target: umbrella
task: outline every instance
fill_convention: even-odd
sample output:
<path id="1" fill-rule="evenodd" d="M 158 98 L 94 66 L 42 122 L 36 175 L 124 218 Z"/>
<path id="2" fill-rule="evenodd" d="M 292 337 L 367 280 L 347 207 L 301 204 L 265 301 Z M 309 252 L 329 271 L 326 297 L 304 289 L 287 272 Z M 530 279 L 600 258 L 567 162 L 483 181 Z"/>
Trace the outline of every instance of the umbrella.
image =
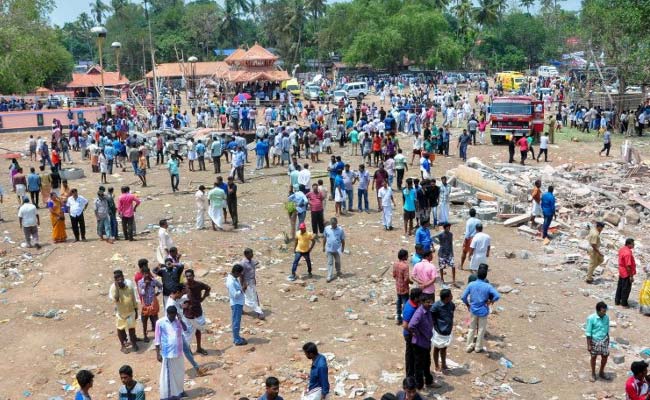
<path id="1" fill-rule="evenodd" d="M 241 102 L 252 99 L 251 98 L 251 95 L 247 93 L 238 93 L 233 99 L 233 101 L 237 102 Z"/>

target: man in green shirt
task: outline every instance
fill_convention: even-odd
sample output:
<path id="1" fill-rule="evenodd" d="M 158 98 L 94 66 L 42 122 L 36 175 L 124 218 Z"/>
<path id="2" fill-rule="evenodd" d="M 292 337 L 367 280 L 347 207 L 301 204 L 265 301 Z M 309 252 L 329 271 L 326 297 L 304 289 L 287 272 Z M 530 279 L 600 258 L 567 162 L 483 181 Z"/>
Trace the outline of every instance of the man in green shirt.
<path id="1" fill-rule="evenodd" d="M 213 189 L 210 190 L 207 195 L 210 205 L 208 213 L 212 221 L 213 230 L 223 230 L 223 210 L 225 202 L 227 197 L 225 191 L 219 186 L 219 182 L 215 182 Z"/>
<path id="2" fill-rule="evenodd" d="M 597 357 L 601 355 L 601 362 L 598 377 L 604 380 L 611 380 L 604 374 L 604 369 L 608 359 L 609 351 L 609 318 L 607 315 L 607 304 L 601 301 L 596 304 L 596 312 L 590 315 L 586 320 L 585 333 L 587 341 L 587 346 L 591 356 L 591 368 L 592 374 L 591 381 L 594 382 L 597 378 L 595 371 Z"/>

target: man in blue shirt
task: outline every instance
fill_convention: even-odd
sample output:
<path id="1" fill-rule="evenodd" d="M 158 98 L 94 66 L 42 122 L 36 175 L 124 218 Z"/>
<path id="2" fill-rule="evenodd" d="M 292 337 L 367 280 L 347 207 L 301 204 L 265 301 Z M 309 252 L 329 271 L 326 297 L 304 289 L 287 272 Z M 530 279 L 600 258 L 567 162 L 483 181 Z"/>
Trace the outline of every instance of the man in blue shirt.
<path id="1" fill-rule="evenodd" d="M 265 383 L 266 391 L 262 396 L 257 399 L 259 400 L 284 400 L 280 395 L 279 397 L 280 383 L 277 378 L 271 376 L 266 379 Z"/>
<path id="2" fill-rule="evenodd" d="M 415 239 L 415 244 L 421 245 L 424 251 L 431 251 L 432 244 L 432 240 L 430 230 L 430 221 L 427 219 L 423 219 L 421 222 L 421 226 L 416 230 Z"/>
<path id="3" fill-rule="evenodd" d="M 320 389 L 321 393 L 321 399 L 325 399 L 329 393 L 330 389 L 328 374 L 328 370 L 327 361 L 324 355 L 318 353 L 318 349 L 315 343 L 309 342 L 303 345 L 303 351 L 306 357 L 312 361 L 307 390 L 309 392 Z"/>
<path id="4" fill-rule="evenodd" d="M 30 167 L 30 173 L 27 177 L 27 190 L 30 194 L 31 202 L 39 209 L 38 201 L 39 203 L 39 195 L 41 188 L 41 178 L 35 171 L 35 167 Z M 43 200 L 47 203 L 47 198 Z"/>
<path id="5" fill-rule="evenodd" d="M 555 206 L 556 200 L 553 194 L 554 188 L 553 186 L 549 186 L 547 192 L 542 195 L 541 200 L 541 206 L 544 219 L 542 231 L 545 245 L 549 243 L 550 241 L 548 237 L 548 230 L 553 218 L 555 217 Z"/>
<path id="6" fill-rule="evenodd" d="M 409 299 L 405 304 L 402 311 L 402 320 L 403 334 L 405 341 L 405 366 L 407 376 L 414 376 L 415 372 L 412 343 L 412 336 L 408 328 L 409 322 L 419 305 L 419 301 L 422 291 L 420 288 L 413 288 L 410 292 Z"/>
<path id="7" fill-rule="evenodd" d="M 464 239 L 463 243 L 460 268 L 462 271 L 468 252 L 469 254 L 471 242 L 476 233 L 476 226 L 481 223 L 480 219 L 476 218 L 476 211 L 473 207 L 469 211 L 469 217 L 467 221 L 466 220 Z"/>
<path id="8" fill-rule="evenodd" d="M 403 207 L 404 229 L 405 235 L 409 236 L 413 234 L 413 221 L 415 217 L 415 207 L 416 191 L 413 185 L 413 181 L 410 177 L 406 181 L 407 187 L 402 190 L 404 201 Z"/>
<path id="9" fill-rule="evenodd" d="M 268 145 L 262 138 L 258 138 L 257 140 L 256 147 L 256 170 L 258 170 L 263 169 L 264 165 L 264 163 L 268 150 Z"/>
<path id="10" fill-rule="evenodd" d="M 470 353 L 475 350 L 478 354 L 484 351 L 483 343 L 485 331 L 487 326 L 487 318 L 489 314 L 489 306 L 500 299 L 499 293 L 495 290 L 493 286 L 485 281 L 487 277 L 488 268 L 487 264 L 480 264 L 477 274 L 478 279 L 467 285 L 461 297 L 462 301 L 467 307 L 471 314 L 471 321 L 468 334 L 466 352 Z M 473 343 L 476 338 L 476 345 Z"/>
<path id="11" fill-rule="evenodd" d="M 211 153 L 211 157 L 213 161 L 214 169 L 214 174 L 221 173 L 221 164 L 220 159 L 222 155 L 223 151 L 223 139 L 219 137 L 214 137 L 210 149 Z"/>
<path id="12" fill-rule="evenodd" d="M 195 145 L 195 150 L 197 154 L 199 166 L 199 171 L 204 171 L 206 170 L 205 163 L 205 159 L 206 147 L 202 140 L 198 140 L 196 146 Z"/>
<path id="13" fill-rule="evenodd" d="M 327 283 L 331 282 L 334 278 L 334 268 L 336 268 L 336 274 L 338 278 L 342 277 L 340 256 L 345 250 L 345 235 L 343 229 L 338 226 L 337 218 L 330 218 L 330 226 L 325 227 L 323 234 L 324 241 L 323 242 L 323 252 L 326 252 L 328 268 L 328 272 Z"/>
<path id="14" fill-rule="evenodd" d="M 235 174 L 236 174 L 241 183 L 245 183 L 244 178 L 245 153 L 241 147 L 237 146 L 234 154 L 233 155 L 233 163 L 232 163 L 234 170 L 231 174 L 234 178 Z"/>

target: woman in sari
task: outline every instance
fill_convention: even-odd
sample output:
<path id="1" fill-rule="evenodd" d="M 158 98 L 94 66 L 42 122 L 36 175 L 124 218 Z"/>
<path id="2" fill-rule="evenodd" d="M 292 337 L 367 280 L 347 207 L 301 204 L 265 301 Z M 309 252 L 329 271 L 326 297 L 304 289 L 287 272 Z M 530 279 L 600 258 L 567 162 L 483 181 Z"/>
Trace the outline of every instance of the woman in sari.
<path id="1" fill-rule="evenodd" d="M 644 268 L 644 272 L 647 273 L 641 289 L 640 294 L 639 306 L 640 311 L 643 315 L 650 316 L 650 266 Z"/>
<path id="2" fill-rule="evenodd" d="M 67 237 L 65 229 L 65 216 L 63 210 L 62 203 L 61 199 L 57 196 L 55 192 L 50 192 L 50 199 L 47 203 L 48 208 L 50 211 L 50 218 L 52 225 L 52 238 L 55 243 L 62 243 L 66 241 Z"/>

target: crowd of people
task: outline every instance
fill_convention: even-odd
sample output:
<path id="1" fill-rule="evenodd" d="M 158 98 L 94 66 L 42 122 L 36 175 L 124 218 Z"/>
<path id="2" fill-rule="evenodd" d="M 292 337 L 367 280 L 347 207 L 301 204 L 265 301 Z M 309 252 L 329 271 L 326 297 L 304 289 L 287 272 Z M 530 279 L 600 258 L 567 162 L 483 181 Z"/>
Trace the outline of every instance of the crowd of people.
<path id="1" fill-rule="evenodd" d="M 458 270 L 469 268 L 467 284 L 458 279 L 450 214 L 452 189 L 445 175 L 435 177 L 431 167 L 436 155 L 448 156 L 453 127 L 464 130 L 456 142 L 460 160 L 466 160 L 469 146 L 483 144 L 488 110 L 479 103 L 478 111 L 471 108 L 469 92 L 459 97 L 454 86 L 444 93 L 427 92 L 427 86 L 415 86 L 406 94 L 403 87 L 388 85 L 379 104 L 359 102 L 331 110 L 304 107 L 301 117 L 309 121 L 304 127 L 291 122 L 291 118 L 263 114 L 265 130 L 255 141 L 256 169 L 287 166 L 289 186 L 285 202 L 294 257 L 287 280 L 299 280 L 298 267 L 303 258 L 307 265 L 307 279 L 313 278 L 311 253 L 318 243 L 327 259 L 327 282 L 345 278 L 343 260 L 350 240 L 338 220 L 348 213 L 369 213 L 375 204 L 385 231 L 394 231 L 393 212 L 400 206 L 404 236 L 413 236 L 413 250 L 399 249 L 392 271 L 396 290 L 396 322 L 405 340 L 405 378 L 400 392 L 383 394 L 382 400 L 422 398 L 419 390 L 439 388 L 448 369 L 447 351 L 453 339 L 456 304 L 464 304 L 470 315 L 464 351 L 479 353 L 487 351 L 484 339 L 491 307 L 501 296 L 487 279 L 493 241 L 474 208 L 467 210 Z M 98 238 L 110 243 L 120 239 L 136 241 L 135 215 L 142 201 L 125 184 L 115 196 L 113 188 L 105 186 L 114 168 L 131 169 L 146 188 L 146 170 L 152 168 L 148 157 L 156 153 L 156 163 L 169 172 L 173 194 L 178 191 L 184 157 L 158 133 L 151 150 L 132 133 L 137 116 L 124 114 L 93 124 L 74 125 L 66 136 L 59 121 L 54 124 L 51 140 L 29 137 L 29 161 L 41 164 L 26 175 L 16 158 L 10 164 L 11 184 L 18 200 L 18 216 L 27 246 L 39 247 L 40 207 L 45 203 L 50 216 L 53 243 L 66 242 L 66 219 L 71 225 L 75 241 L 87 241 L 84 214 L 90 203 L 96 220 Z M 160 399 L 184 398 L 185 358 L 200 377 L 208 371 L 196 361 L 190 344 L 196 338 L 196 355 L 207 355 L 202 336 L 210 333 L 202 305 L 213 288 L 197 279 L 192 269 L 186 269 L 171 234 L 168 220 L 162 219 L 159 225 L 154 267 L 150 269 L 148 258 L 140 259 L 132 281 L 122 270 L 114 270 L 108 297 L 115 307 L 116 332 L 122 353 L 139 351 L 138 343 L 153 341 L 161 368 L 159 384 Z M 206 171 L 205 158 L 214 162 L 215 183 L 211 189 L 202 184 L 193 188 L 196 211 L 196 230 L 205 229 L 206 211 L 213 230 L 223 230 L 229 213 L 234 230 L 238 228 L 237 183 L 244 184 L 249 151 L 244 137 L 219 135 L 205 140 L 190 141 L 186 155 L 189 172 Z M 225 280 L 230 306 L 233 345 L 246 347 L 247 341 L 240 333 L 245 307 L 259 320 L 266 319 L 257 285 L 258 263 L 251 248 L 245 249 L 241 260 L 233 264 Z M 601 302 L 586 323 L 587 349 L 591 357 L 592 379 L 611 379 L 605 372 L 609 345 L 607 305 Z M 89 162 L 93 173 L 99 174 L 100 182 L 95 199 L 89 200 L 60 176 L 61 166 L 70 152 L 80 151 L 79 162 Z M 302 399 L 317 400 L 330 397 L 327 359 L 311 341 L 302 348 L 311 365 Z M 531 224 L 540 216 L 544 221 L 539 228 L 546 243 L 550 242 L 549 229 L 557 210 L 553 185 L 543 192 L 541 180 L 532 187 Z M 636 273 L 633 238 L 619 250 L 619 277 L 615 299 L 616 306 L 629 307 L 630 289 Z M 629 398 L 640 399 L 648 395 L 647 364 L 635 361 L 625 389 Z M 133 369 L 126 365 L 118 370 L 123 384 L 119 398 L 145 399 L 144 388 L 133 379 Z M 587 279 L 591 283 L 593 270 L 603 262 L 599 236 L 605 224 L 597 223 L 589 236 L 591 262 Z M 190 122 L 191 117 L 172 108 L 155 114 L 156 126 Z M 248 106 L 235 104 L 219 111 L 233 127 L 239 127 Z M 331 155 L 327 168 L 328 186 L 323 179 L 312 179 L 311 170 L 322 152 Z M 80 400 L 89 398 L 94 375 L 84 369 L 77 374 Z M 280 380 L 268 376 L 261 399 L 280 399 Z M 518 139 L 522 165 L 533 148 L 529 138 Z M 410 163 L 400 144 L 406 138 L 413 143 Z M 233 165 L 225 180 L 221 173 L 221 156 Z M 650 281 L 640 295 L 647 299 L 644 313 L 650 313 Z M 434 106 L 417 108 L 421 99 L 433 100 Z M 334 216 L 327 218 L 327 201 L 334 203 Z M 453 289 L 462 289 L 459 303 L 454 303 Z M 142 326 L 142 339 L 136 333 L 138 318 Z M 602 357 L 598 375 L 595 369 L 597 356 Z M 118 216 L 122 224 L 121 239 L 118 230 Z M 384 100 L 389 100 L 390 108 L 384 111 Z M 309 213 L 311 232 L 306 228 Z M 241 129 L 251 128 L 248 120 Z"/>

